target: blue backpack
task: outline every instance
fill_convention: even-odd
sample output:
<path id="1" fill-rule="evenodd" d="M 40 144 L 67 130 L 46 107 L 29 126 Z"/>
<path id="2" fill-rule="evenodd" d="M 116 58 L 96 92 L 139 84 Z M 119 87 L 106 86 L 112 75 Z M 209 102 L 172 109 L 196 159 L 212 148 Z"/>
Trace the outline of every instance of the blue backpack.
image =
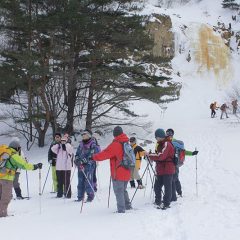
<path id="1" fill-rule="evenodd" d="M 118 142 L 122 145 L 123 149 L 123 159 L 121 161 L 119 166 L 121 166 L 127 169 L 130 169 L 135 167 L 136 159 L 133 148 L 131 146 L 129 143 L 130 142 Z"/>
<path id="2" fill-rule="evenodd" d="M 175 155 L 173 161 L 175 165 L 175 166 L 180 167 L 184 164 L 185 158 L 185 150 L 183 141 L 178 140 L 174 139 L 173 138 L 172 142 L 171 142 L 175 150 Z"/>

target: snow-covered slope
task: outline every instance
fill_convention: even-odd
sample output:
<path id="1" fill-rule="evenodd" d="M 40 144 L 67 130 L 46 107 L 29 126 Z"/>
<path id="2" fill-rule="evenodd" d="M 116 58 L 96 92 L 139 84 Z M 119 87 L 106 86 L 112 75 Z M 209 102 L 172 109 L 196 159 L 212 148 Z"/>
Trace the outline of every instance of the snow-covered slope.
<path id="1" fill-rule="evenodd" d="M 219 16 L 226 22 L 231 21 L 231 16 L 229 12 L 221 9 L 220 1 L 214 0 L 206 1 L 168 10 L 155 7 L 151 0 L 144 10 L 144 14 L 153 12 L 169 14 L 173 21 L 173 29 L 178 39 L 176 51 L 177 53 L 180 45 L 184 44 L 184 51 L 176 56 L 173 61 L 174 72 L 180 72 L 181 78 L 176 76 L 176 80 L 183 82 L 180 100 L 169 104 L 165 112 L 162 107 L 147 101 L 143 101 L 133 104 L 133 109 L 142 114 L 148 114 L 147 120 L 153 120 L 152 132 L 148 135 L 142 131 L 137 133 L 137 136 L 146 139 L 154 140 L 154 129 L 159 128 L 174 128 L 176 138 L 184 140 L 186 148 L 190 150 L 198 149 L 198 197 L 196 193 L 196 157 L 188 157 L 185 164 L 180 170 L 180 177 L 183 187 L 183 196 L 166 211 L 156 210 L 152 205 L 153 197 L 149 175 L 143 181 L 146 186 L 146 192 L 139 189 L 132 205 L 138 210 L 132 210 L 125 214 L 114 214 L 116 207 L 113 191 L 111 192 L 110 209 L 107 208 L 107 201 L 109 181 L 109 161 L 101 162 L 98 169 L 99 185 L 98 197 L 91 203 L 84 204 L 82 213 L 80 214 L 81 204 L 77 203 L 72 200 L 56 199 L 51 192 L 51 182 L 49 177 L 44 195 L 40 198 L 38 194 L 38 172 L 28 172 L 31 199 L 22 201 L 12 201 L 8 210 L 16 216 L 0 219 L 1 233 L 1 238 L 30 240 L 55 239 L 61 240 L 70 239 L 135 239 L 196 240 L 236 240 L 240 235 L 240 211 L 239 204 L 240 194 L 238 190 L 240 182 L 240 164 L 238 155 L 240 130 L 240 125 L 236 123 L 236 119 L 231 113 L 229 119 L 219 120 L 219 111 L 217 118 L 211 120 L 209 106 L 212 101 L 216 100 L 220 103 L 226 100 L 225 90 L 230 89 L 233 82 L 240 82 L 236 67 L 240 56 L 234 53 L 229 55 L 229 63 L 232 69 L 227 82 L 218 81 L 225 72 L 220 71 L 217 75 L 213 68 L 208 69 L 197 60 L 196 42 L 202 25 L 207 26 L 216 25 Z M 42 149 L 34 149 L 25 155 L 33 162 L 47 162 L 47 148 Z M 25 174 L 23 170 L 21 177 L 23 191 L 26 196 Z M 73 197 L 76 197 L 77 173 L 73 179 Z M 42 184 L 48 169 L 48 164 L 44 164 Z M 103 147 L 111 141 L 111 137 L 101 140 Z M 188 62 L 186 58 L 190 49 L 192 61 Z M 153 149 L 155 145 L 147 145 L 146 150 Z M 183 25 L 188 26 L 187 31 L 181 31 Z M 129 188 L 129 196 L 133 196 L 133 190 Z M 142 173 L 147 163 L 143 163 L 141 171 Z M 130 134 L 132 129 L 126 129 Z M 1 142 L 6 140 L 1 137 Z M 197 71 L 202 67 L 203 71 Z M 40 213 L 40 202 L 42 208 Z"/>

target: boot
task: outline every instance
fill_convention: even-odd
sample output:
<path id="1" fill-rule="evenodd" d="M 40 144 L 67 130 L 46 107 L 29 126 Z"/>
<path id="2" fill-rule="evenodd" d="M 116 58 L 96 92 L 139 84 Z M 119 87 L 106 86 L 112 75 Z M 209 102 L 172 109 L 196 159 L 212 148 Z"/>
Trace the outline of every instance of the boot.
<path id="1" fill-rule="evenodd" d="M 133 180 L 130 181 L 131 188 L 135 188 L 135 181 Z"/>
<path id="2" fill-rule="evenodd" d="M 22 196 L 20 187 L 16 188 L 14 188 L 16 195 L 17 199 L 24 199 Z"/>
<path id="3" fill-rule="evenodd" d="M 137 179 L 138 187 L 139 189 L 143 189 L 144 187 L 142 183 L 142 180 L 140 178 L 138 181 Z"/>

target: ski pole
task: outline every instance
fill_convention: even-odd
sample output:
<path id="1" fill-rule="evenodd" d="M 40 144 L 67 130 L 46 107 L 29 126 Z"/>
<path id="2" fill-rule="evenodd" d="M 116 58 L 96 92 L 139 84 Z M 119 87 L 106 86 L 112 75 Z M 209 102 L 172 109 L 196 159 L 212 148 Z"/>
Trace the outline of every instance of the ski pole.
<path id="1" fill-rule="evenodd" d="M 86 175 L 84 171 L 84 169 L 80 168 L 84 176 L 92 190 L 94 195 L 96 196 L 99 201 L 100 201 L 100 200 L 95 192 L 93 187 Z"/>
<path id="2" fill-rule="evenodd" d="M 149 165 L 149 161 L 145 169 L 141 178 L 141 180 L 142 180 L 148 168 Z M 138 189 L 137 187 L 130 202 L 131 204 L 133 200 L 138 190 Z"/>
<path id="3" fill-rule="evenodd" d="M 29 191 L 29 187 L 28 174 L 27 169 L 26 172 L 26 177 L 27 191 L 27 198 L 30 199 Z"/>
<path id="4" fill-rule="evenodd" d="M 48 177 L 50 171 L 51 165 L 49 165 L 48 171 L 46 177 L 43 187 L 42 192 L 41 190 L 41 194 L 43 194 L 45 187 Z"/>
<path id="5" fill-rule="evenodd" d="M 27 191 L 27 199 L 29 200 L 30 199 L 29 188 L 28 174 L 27 170 L 25 171 L 26 173 L 26 177 Z M 27 158 L 25 157 L 26 162 L 28 162 Z"/>
<path id="6" fill-rule="evenodd" d="M 84 201 L 85 195 L 85 193 L 84 193 L 81 206 L 80 213 L 82 213 Z"/>
<path id="7" fill-rule="evenodd" d="M 75 165 L 73 173 L 71 178 L 70 181 L 66 194 L 64 199 L 66 199 L 67 196 L 70 189 L 71 184 L 74 176 L 75 172 L 77 166 Z"/>
<path id="8" fill-rule="evenodd" d="M 41 186 L 41 170 L 39 167 L 39 201 L 40 213 L 41 215 L 42 210 L 41 195 L 42 195 L 41 192 L 42 187 Z"/>
<path id="9" fill-rule="evenodd" d="M 97 179 L 97 183 L 99 187 L 100 192 L 101 191 L 100 178 L 99 176 L 98 165 L 96 165 L 96 171 Z"/>
<path id="10" fill-rule="evenodd" d="M 195 155 L 196 165 L 196 194 L 198 198 L 198 181 L 197 168 L 198 167 L 197 164 L 197 155 Z M 197 151 L 197 148 L 195 148 L 195 151 Z"/>
<path id="11" fill-rule="evenodd" d="M 112 179 L 110 175 L 109 189 L 108 198 L 108 207 L 109 209 L 110 201 L 110 195 L 111 187 Z"/>
<path id="12" fill-rule="evenodd" d="M 144 192 L 144 196 L 145 198 L 146 190 L 147 186 L 148 178 L 149 169 L 148 169 L 146 177 L 145 186 Z"/>
<path id="13" fill-rule="evenodd" d="M 152 199 L 154 188 L 156 177 L 157 175 L 152 165 L 151 161 L 150 161 L 148 156 L 146 156 L 146 157 L 151 168 L 154 175 L 153 178 L 150 171 L 150 168 L 149 171 L 150 177 L 152 185 L 151 191 L 150 194 L 150 199 Z"/>

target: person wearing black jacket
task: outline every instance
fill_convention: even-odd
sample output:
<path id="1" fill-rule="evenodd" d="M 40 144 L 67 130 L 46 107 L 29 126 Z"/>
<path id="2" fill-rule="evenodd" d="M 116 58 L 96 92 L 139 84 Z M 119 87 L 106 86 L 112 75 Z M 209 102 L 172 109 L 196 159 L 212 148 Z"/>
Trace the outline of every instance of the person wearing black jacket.
<path id="1" fill-rule="evenodd" d="M 48 161 L 49 163 L 52 167 L 52 172 L 53 188 L 53 192 L 57 192 L 57 183 L 56 166 L 56 162 L 57 154 L 54 153 L 51 149 L 52 146 L 59 143 L 60 145 L 61 139 L 61 134 L 59 133 L 55 133 L 55 137 L 53 142 L 51 143 L 48 153 Z"/>

